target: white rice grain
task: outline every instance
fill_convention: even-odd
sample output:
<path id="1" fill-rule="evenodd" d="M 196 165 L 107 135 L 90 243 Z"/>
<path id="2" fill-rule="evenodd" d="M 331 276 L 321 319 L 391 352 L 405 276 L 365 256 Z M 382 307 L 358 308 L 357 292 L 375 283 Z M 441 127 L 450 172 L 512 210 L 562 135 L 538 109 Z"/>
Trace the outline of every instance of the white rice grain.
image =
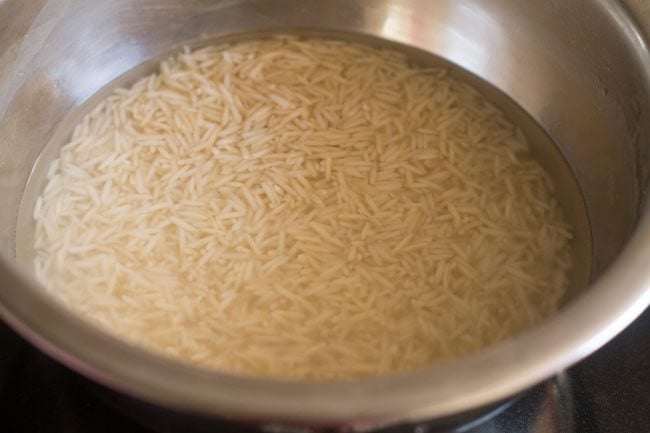
<path id="1" fill-rule="evenodd" d="M 438 68 L 418 68 L 397 52 L 330 40 L 281 37 L 186 51 L 161 63 L 159 72 L 111 95 L 82 120 L 47 172 L 48 183 L 35 205 L 35 275 L 72 309 L 126 339 L 183 361 L 241 374 L 293 378 L 338 379 L 409 370 L 465 355 L 516 333 L 556 310 L 568 285 L 570 231 L 552 194 L 552 181 L 530 155 L 523 134 L 477 92 Z"/>

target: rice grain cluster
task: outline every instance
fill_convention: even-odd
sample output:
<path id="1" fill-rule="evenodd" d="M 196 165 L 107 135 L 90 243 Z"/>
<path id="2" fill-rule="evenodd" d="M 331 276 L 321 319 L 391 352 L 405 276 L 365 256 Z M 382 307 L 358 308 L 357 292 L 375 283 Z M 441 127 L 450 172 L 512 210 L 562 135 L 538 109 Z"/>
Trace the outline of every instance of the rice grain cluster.
<path id="1" fill-rule="evenodd" d="M 74 310 L 125 339 L 191 363 L 245 375 L 309 379 L 352 378 L 413 369 L 462 356 L 514 334 L 555 311 L 568 285 L 570 231 L 553 196 L 553 183 L 530 155 L 524 136 L 499 111 L 472 88 L 448 75 L 444 69 L 415 67 L 400 53 L 342 41 L 280 37 L 184 51 L 160 64 L 160 71 L 112 94 L 83 119 L 48 171 L 48 184 L 35 204 L 35 270 L 44 285 Z"/>

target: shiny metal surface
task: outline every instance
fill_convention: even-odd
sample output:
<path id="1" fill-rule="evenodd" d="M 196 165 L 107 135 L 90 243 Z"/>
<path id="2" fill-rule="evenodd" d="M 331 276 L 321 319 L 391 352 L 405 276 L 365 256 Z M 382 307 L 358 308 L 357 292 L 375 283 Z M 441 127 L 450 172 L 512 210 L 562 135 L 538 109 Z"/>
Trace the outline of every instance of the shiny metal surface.
<path id="1" fill-rule="evenodd" d="M 647 19 L 640 12 L 632 16 L 615 0 L 536 1 L 494 0 L 359 0 L 286 0 L 160 1 L 0 0 L 0 197 L 0 315 L 34 343 L 77 370 L 105 384 L 157 404 L 204 414 L 316 424 L 350 424 L 360 427 L 459 414 L 508 397 L 548 377 L 594 351 L 634 319 L 650 302 L 650 218 L 644 205 L 648 176 L 650 131 L 650 66 L 645 33 L 635 25 Z M 364 34 L 402 43 L 446 58 L 506 93 L 539 123 L 560 148 L 582 189 L 591 225 L 593 283 L 544 324 L 464 360 L 410 374 L 345 383 L 313 384 L 248 379 L 196 369 L 154 356 L 116 340 L 71 315 L 41 292 L 25 268 L 16 265 L 16 223 L 26 182 L 35 160 L 63 123 L 73 120 L 78 107 L 108 82 L 186 42 L 232 34 L 289 29 Z"/>
<path id="2" fill-rule="evenodd" d="M 380 433 L 579 433 L 593 433 L 595 430 L 587 430 L 578 427 L 579 422 L 574 397 L 575 386 L 565 372 L 488 411 L 467 417 L 461 417 L 451 420 L 433 422 L 427 421 L 385 426 L 375 430 L 373 425 L 360 424 L 356 427 L 364 432 L 367 427 Z M 173 412 L 116 395 L 107 389 L 89 385 L 89 390 L 100 398 L 102 402 L 135 420 L 155 433 L 202 433 L 214 431 L 233 431 L 269 433 L 309 433 L 321 431 L 317 428 L 313 428 L 272 422 L 257 428 L 248 424 L 215 424 L 214 420 L 187 416 L 187 414 Z M 324 431 L 340 431 L 335 428 L 331 428 Z"/>

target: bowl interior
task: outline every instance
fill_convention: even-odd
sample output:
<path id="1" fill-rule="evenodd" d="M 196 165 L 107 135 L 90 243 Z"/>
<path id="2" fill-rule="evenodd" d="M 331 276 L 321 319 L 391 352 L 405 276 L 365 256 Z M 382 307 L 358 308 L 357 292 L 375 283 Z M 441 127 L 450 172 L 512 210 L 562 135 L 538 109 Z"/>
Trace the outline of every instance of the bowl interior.
<path id="1" fill-rule="evenodd" d="M 570 283 L 565 302 L 587 287 L 591 275 L 592 255 L 592 237 L 586 202 L 577 180 L 560 147 L 556 145 L 540 124 L 510 97 L 478 76 L 443 58 L 414 47 L 359 33 L 296 30 L 285 34 L 306 38 L 315 37 L 362 43 L 382 48 L 389 48 L 406 54 L 411 62 L 423 67 L 433 66 L 446 69 L 450 75 L 461 81 L 468 83 L 478 90 L 491 102 L 503 111 L 512 123 L 520 127 L 526 138 L 534 156 L 551 176 L 556 187 L 556 196 L 564 212 L 564 216 L 573 229 L 573 237 L 571 241 L 571 252 L 573 264 L 569 277 Z M 50 162 L 58 157 L 61 147 L 68 141 L 74 127 L 104 98 L 118 88 L 128 87 L 144 76 L 155 72 L 159 63 L 185 47 L 198 48 L 208 45 L 272 37 L 279 32 L 254 32 L 213 38 L 207 37 L 181 42 L 170 47 L 168 52 L 147 60 L 102 86 L 99 90 L 72 110 L 54 129 L 50 138 L 36 158 L 27 179 L 17 212 L 14 243 L 16 261 L 27 269 L 33 269 L 35 221 L 32 216 L 36 200 L 47 184 L 46 173 Z"/>

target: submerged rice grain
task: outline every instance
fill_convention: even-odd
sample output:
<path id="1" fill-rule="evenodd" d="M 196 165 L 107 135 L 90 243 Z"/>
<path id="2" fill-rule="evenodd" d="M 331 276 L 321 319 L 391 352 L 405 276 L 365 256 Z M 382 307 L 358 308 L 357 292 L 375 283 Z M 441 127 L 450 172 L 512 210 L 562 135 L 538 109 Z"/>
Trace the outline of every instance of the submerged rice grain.
<path id="1" fill-rule="evenodd" d="M 298 378 L 346 378 L 409 370 L 467 354 L 528 327 L 555 310 L 567 286 L 570 232 L 552 195 L 548 175 L 531 158 L 522 134 L 474 89 L 449 77 L 443 69 L 413 67 L 401 53 L 337 41 L 283 37 L 186 51 L 161 63 L 160 72 L 115 92 L 82 121 L 48 172 L 49 183 L 36 204 L 35 266 L 40 280 L 73 309 L 126 339 L 183 360 L 241 374 Z"/>

